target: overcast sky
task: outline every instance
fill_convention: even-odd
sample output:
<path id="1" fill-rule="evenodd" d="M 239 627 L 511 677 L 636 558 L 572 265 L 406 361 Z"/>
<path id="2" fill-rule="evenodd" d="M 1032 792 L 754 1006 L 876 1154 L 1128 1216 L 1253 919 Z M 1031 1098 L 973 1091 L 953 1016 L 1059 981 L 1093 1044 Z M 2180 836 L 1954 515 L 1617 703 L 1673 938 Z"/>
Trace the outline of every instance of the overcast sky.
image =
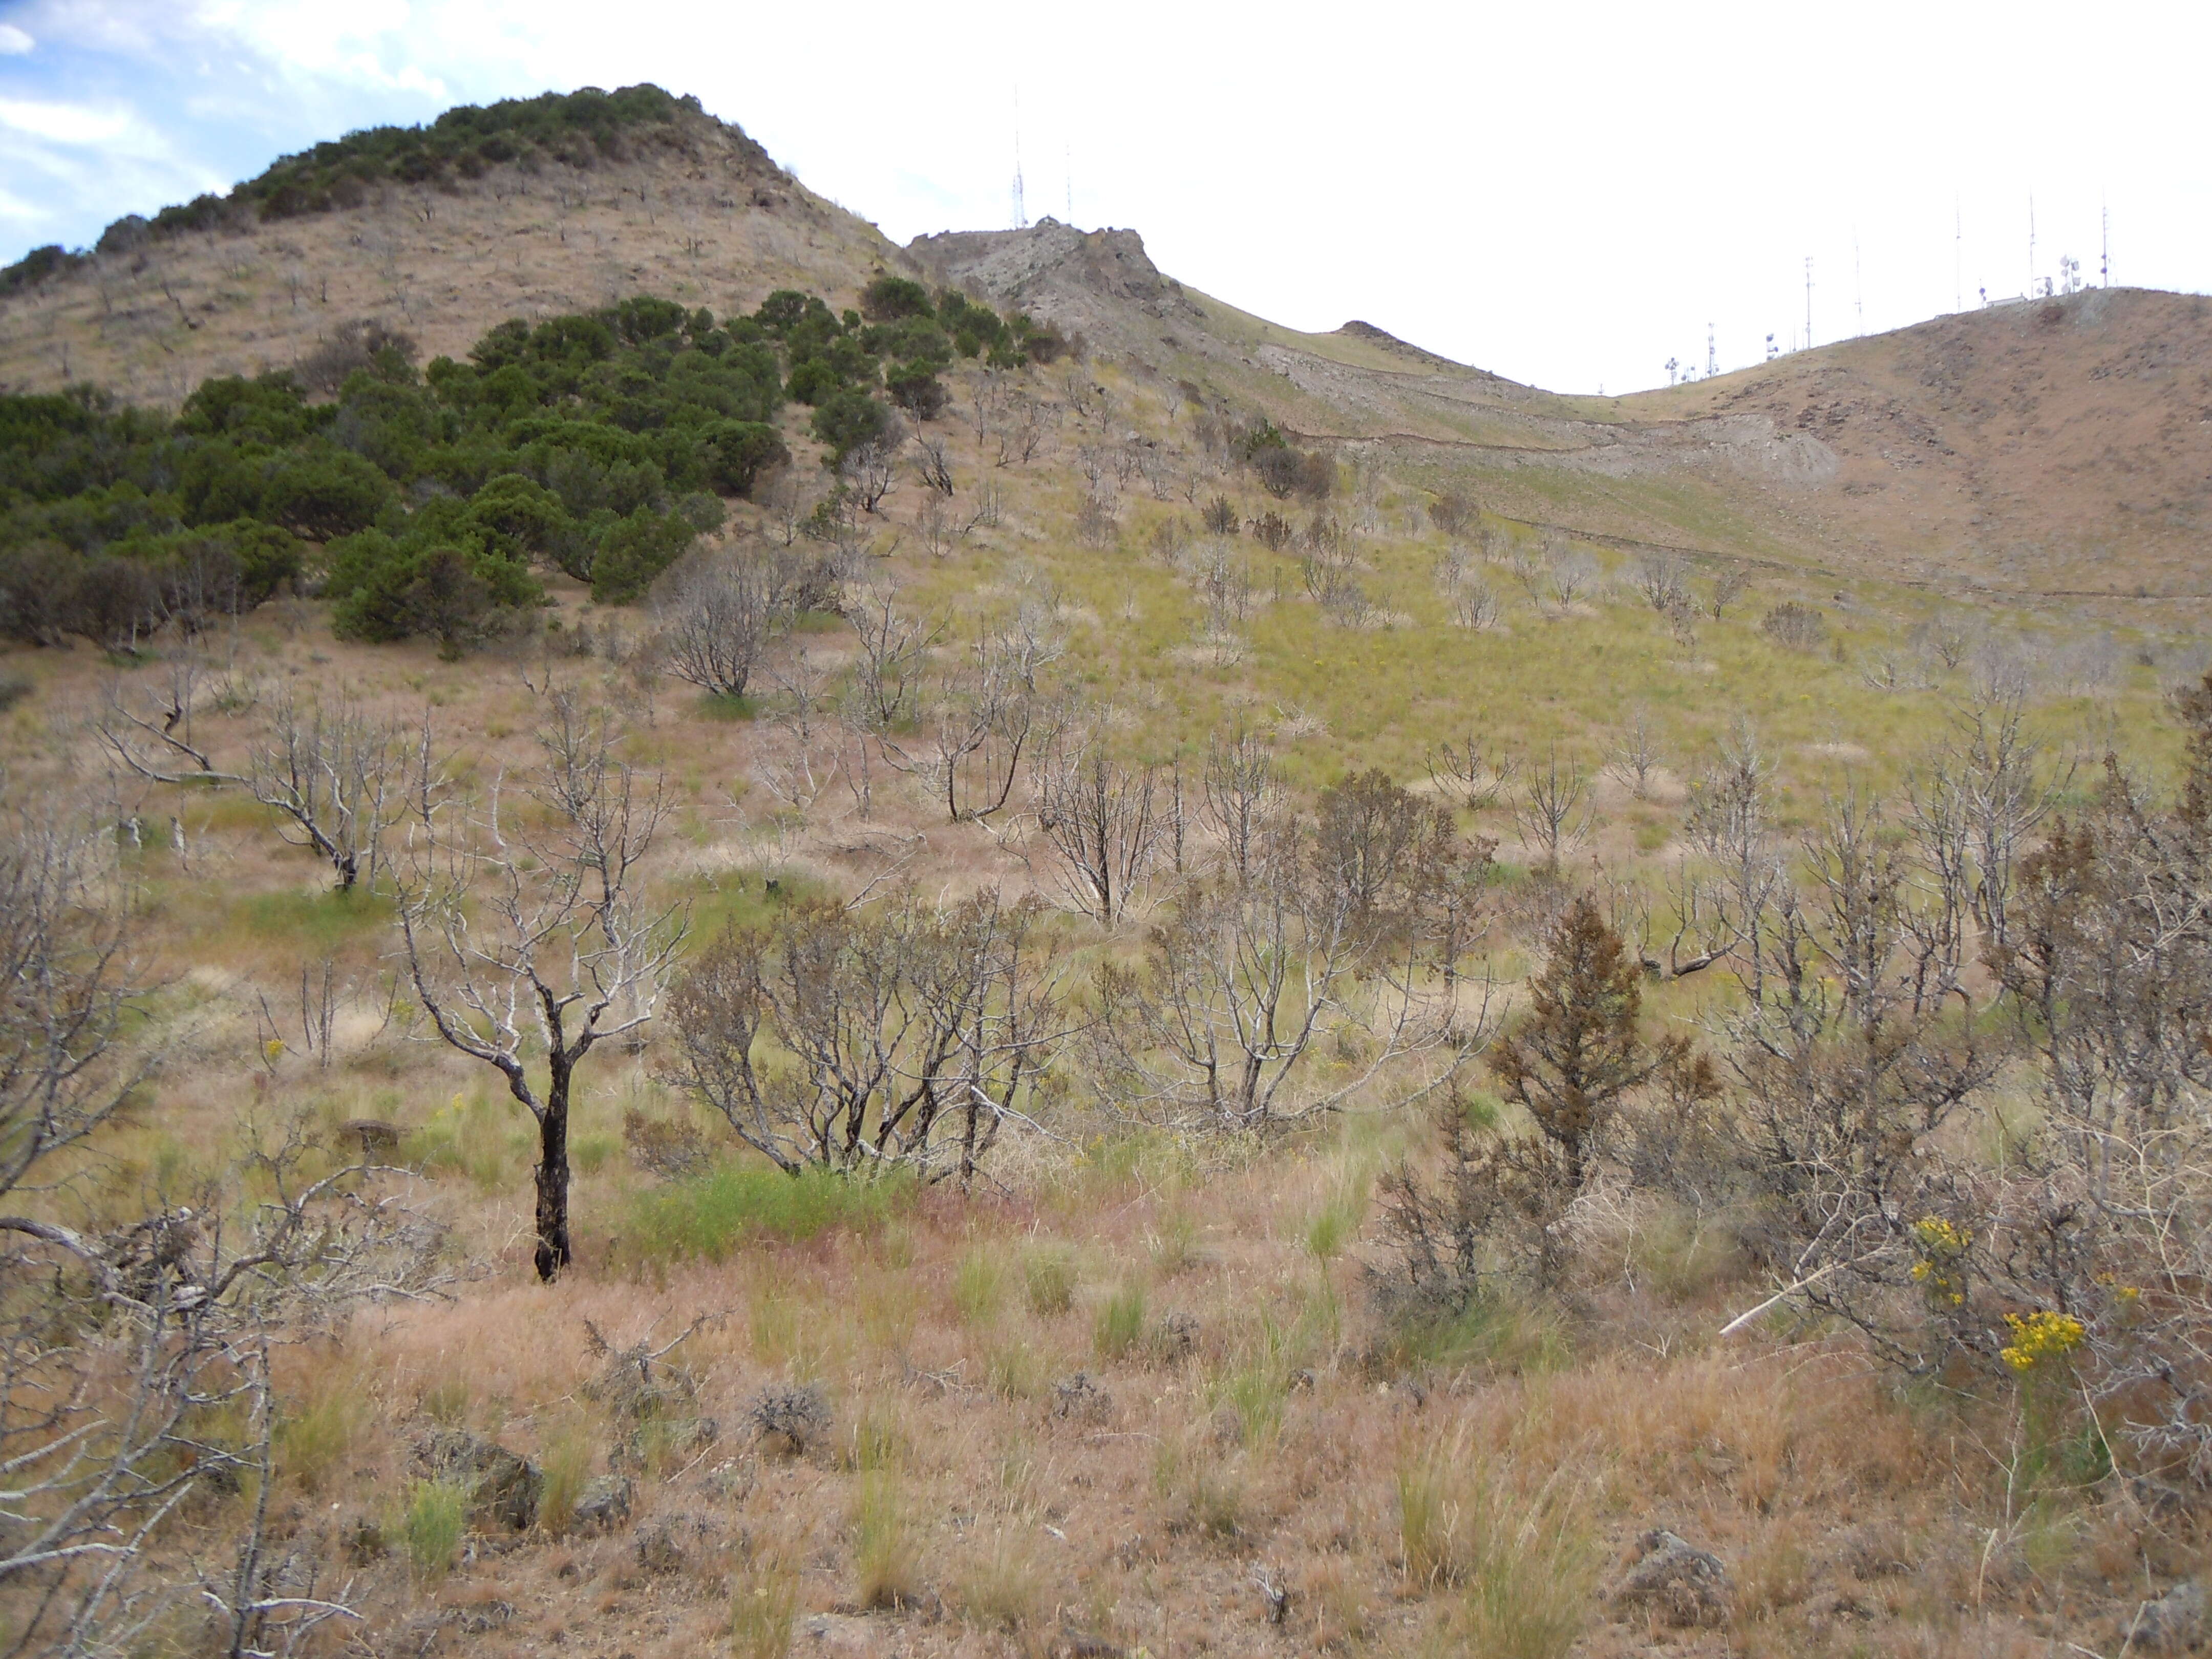
<path id="1" fill-rule="evenodd" d="M 1162 269 L 1243 308 L 1308 330 L 1362 318 L 1444 354 L 1553 389 L 1620 392 L 1666 381 L 1668 359 L 1703 368 L 1710 323 L 1723 369 L 1804 335 L 1808 255 L 1815 343 L 2024 291 L 2072 255 L 2096 282 L 2106 209 L 2115 282 L 2198 291 L 2212 287 L 2212 162 L 2203 124 L 2212 11 L 2200 5 L 1652 5 L 1169 4 L 685 4 L 669 0 L 0 0 L 0 264 L 41 243 L 88 244 L 107 222 L 251 177 L 276 155 L 365 125 L 425 120 L 453 103 L 650 79 L 742 125 L 813 188 L 874 220 L 892 237 L 1010 222 L 1017 113 L 1028 213 L 1139 229 Z"/>

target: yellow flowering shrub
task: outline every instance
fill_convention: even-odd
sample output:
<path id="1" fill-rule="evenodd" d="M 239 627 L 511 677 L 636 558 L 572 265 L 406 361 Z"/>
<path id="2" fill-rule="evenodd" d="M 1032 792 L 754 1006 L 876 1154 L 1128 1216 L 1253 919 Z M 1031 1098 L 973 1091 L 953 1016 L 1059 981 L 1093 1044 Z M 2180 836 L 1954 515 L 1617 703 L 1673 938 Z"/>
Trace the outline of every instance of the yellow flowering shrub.
<path id="1" fill-rule="evenodd" d="M 2042 1361 L 2063 1355 L 2081 1345 L 2085 1331 L 2081 1321 L 2065 1314 L 2039 1310 L 2025 1317 L 2010 1314 L 2004 1316 L 2014 1339 L 2000 1351 L 2002 1358 L 2016 1372 L 2027 1373 Z"/>

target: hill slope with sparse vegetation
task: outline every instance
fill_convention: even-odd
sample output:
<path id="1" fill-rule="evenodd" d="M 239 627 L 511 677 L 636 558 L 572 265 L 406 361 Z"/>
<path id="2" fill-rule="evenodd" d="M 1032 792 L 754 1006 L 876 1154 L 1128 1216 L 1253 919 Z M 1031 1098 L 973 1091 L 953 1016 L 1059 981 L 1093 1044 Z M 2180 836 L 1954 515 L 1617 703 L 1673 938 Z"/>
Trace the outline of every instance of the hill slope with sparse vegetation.
<path id="1" fill-rule="evenodd" d="M 2212 1376 L 2212 689 L 2186 562 L 2202 483 L 2197 302 L 2119 290 L 1955 318 L 1630 399 L 1565 398 L 1450 362 L 1364 324 L 1300 336 L 1176 284 L 1131 233 L 1039 225 L 890 244 L 688 102 L 647 87 L 520 101 L 319 145 L 239 188 L 0 278 L 0 1202 L 1 1636 L 15 1652 L 978 1654 L 2012 1655 L 2187 1651 L 2202 1630 Z"/>

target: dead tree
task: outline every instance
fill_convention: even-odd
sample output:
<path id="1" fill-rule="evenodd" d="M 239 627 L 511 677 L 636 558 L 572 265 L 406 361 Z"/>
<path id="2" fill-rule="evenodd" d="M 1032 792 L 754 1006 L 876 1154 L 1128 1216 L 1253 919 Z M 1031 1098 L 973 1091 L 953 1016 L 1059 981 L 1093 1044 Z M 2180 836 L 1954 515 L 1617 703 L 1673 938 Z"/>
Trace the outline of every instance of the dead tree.
<path id="1" fill-rule="evenodd" d="M 918 476 L 927 489 L 947 498 L 955 495 L 955 481 L 951 468 L 946 443 L 943 438 L 925 436 L 917 440 L 915 465 Z"/>
<path id="2" fill-rule="evenodd" d="M 104 687 L 94 726 L 102 746 L 124 769 L 155 783 L 216 786 L 245 782 L 239 775 L 218 769 L 195 730 L 204 672 L 198 658 L 186 653 L 171 660 L 164 683 L 149 695 L 143 688 L 126 685 L 118 676 Z"/>
<path id="3" fill-rule="evenodd" d="M 334 1315 L 362 1295 L 416 1293 L 426 1280 L 395 1206 L 372 1195 L 358 1167 L 304 1180 L 305 1126 L 296 1120 L 273 1146 L 249 1127 L 247 1156 L 184 1206 L 170 1200 L 94 1231 L 54 1218 L 99 1211 L 78 1188 L 93 1168 L 72 1155 L 135 1097 L 161 1054 L 133 968 L 134 921 L 101 857 L 105 837 L 62 817 L 17 814 L 0 826 L 0 964 L 11 994 L 0 1000 L 0 1272 L 12 1289 L 0 1313 L 0 1459 L 8 1471 L 0 1588 L 10 1605 L 9 1650 L 89 1655 L 131 1650 L 187 1601 L 216 1603 L 233 1654 L 294 1629 L 313 1605 L 350 1617 L 337 1599 L 271 1593 L 262 1553 L 267 1507 L 256 1507 L 240 1531 L 234 1567 L 206 1571 L 170 1560 L 155 1572 L 148 1558 L 182 1507 L 198 1494 L 271 1480 L 268 1333 L 301 1314 Z M 207 1432 L 226 1415 L 247 1428 L 242 1437 Z"/>
<path id="4" fill-rule="evenodd" d="M 1273 750 L 1254 733 L 1240 731 L 1233 743 L 1223 744 L 1218 737 L 1210 741 L 1204 769 L 1200 819 L 1222 844 L 1228 880 L 1237 888 L 1248 885 L 1266 867 L 1272 840 L 1287 819 L 1283 787 L 1274 772 Z"/>
<path id="5" fill-rule="evenodd" d="M 313 696 L 303 709 L 289 690 L 276 702 L 269 726 L 252 750 L 247 788 L 275 816 L 279 834 L 291 844 L 309 847 L 334 870 L 340 891 L 351 891 L 359 880 L 374 886 L 386 831 L 400 809 L 401 779 L 407 746 L 397 725 L 377 720 L 341 692 L 328 703 Z"/>
<path id="6" fill-rule="evenodd" d="M 1589 828 L 1594 811 L 1587 770 L 1579 758 L 1562 755 L 1556 741 L 1550 745 L 1541 766 L 1530 766 L 1523 794 L 1514 806 L 1515 821 L 1528 845 L 1541 854 L 1547 872 L 1558 872 L 1563 851 L 1579 842 Z"/>
<path id="7" fill-rule="evenodd" d="M 1036 715 L 1035 683 L 1028 660 L 1000 640 L 987 637 L 976 643 L 968 664 L 945 677 L 921 705 L 918 732 L 908 736 L 878 731 L 878 744 L 888 765 L 919 780 L 945 810 L 949 823 L 981 822 L 1003 810 L 1011 798 Z"/>
<path id="8" fill-rule="evenodd" d="M 1075 908 L 1109 928 L 1123 919 L 1140 896 L 1159 852 L 1162 836 L 1168 828 L 1160 800 L 1157 768 L 1127 766 L 1109 757 L 1101 734 L 1094 731 L 1073 741 L 1052 743 L 1043 749 L 1037 768 L 1036 822 L 1055 858 L 1054 874 L 1059 886 Z"/>
<path id="9" fill-rule="evenodd" d="M 571 694 L 550 693 L 538 738 L 543 757 L 525 785 L 544 826 L 500 822 L 495 799 L 489 812 L 419 790 L 411 803 L 410 859 L 400 873 L 398 915 L 411 986 L 441 1039 L 457 1050 L 495 1068 L 538 1127 L 534 1266 L 548 1281 L 570 1264 L 568 1126 L 574 1072 L 599 1042 L 635 1038 L 650 1021 L 689 920 L 681 905 L 655 908 L 646 897 L 642 865 L 667 810 L 657 778 L 648 785 L 617 756 L 617 734 L 603 714 L 587 713 Z"/>
<path id="10" fill-rule="evenodd" d="M 1428 757 L 1427 772 L 1433 787 L 1455 805 L 1480 811 L 1494 806 L 1518 774 L 1521 762 L 1498 745 L 1486 745 L 1476 732 L 1471 729 L 1461 738 L 1440 743 Z"/>
<path id="11" fill-rule="evenodd" d="M 1639 703 L 1632 711 L 1630 721 L 1606 759 L 1605 770 L 1627 788 L 1638 801 L 1648 799 L 1653 775 L 1663 762 L 1648 708 Z"/>
<path id="12" fill-rule="evenodd" d="M 790 626 L 804 587 L 801 558 L 760 549 L 693 550 L 654 583 L 653 608 L 665 666 L 672 676 L 712 694 L 733 698 L 743 696 L 763 652 Z"/>
<path id="13" fill-rule="evenodd" d="M 1066 1031 L 1059 979 L 1034 937 L 1040 908 L 1034 899 L 1010 905 L 992 890 L 951 907 L 930 908 L 908 888 L 866 908 L 805 901 L 759 924 L 729 930 L 679 981 L 671 998 L 675 1077 L 726 1120 L 739 1139 L 792 1175 L 812 1165 L 862 1176 L 908 1168 L 927 1179 L 973 1179 L 1006 1124 L 1030 1122 L 1030 1098 Z M 763 1073 L 754 1059 L 764 1036 L 796 1067 L 797 1087 Z"/>

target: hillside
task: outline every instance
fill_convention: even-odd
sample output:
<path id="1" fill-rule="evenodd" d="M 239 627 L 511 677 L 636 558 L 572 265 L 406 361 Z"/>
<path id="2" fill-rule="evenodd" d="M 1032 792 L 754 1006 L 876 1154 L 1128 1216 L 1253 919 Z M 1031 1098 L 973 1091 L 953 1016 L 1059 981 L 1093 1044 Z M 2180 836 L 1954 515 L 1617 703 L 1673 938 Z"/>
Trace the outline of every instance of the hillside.
<path id="1" fill-rule="evenodd" d="M 868 222 L 806 191 L 734 128 L 685 108 L 618 144 L 561 161 L 489 165 L 413 186 L 386 178 L 347 209 L 133 239 L 0 300 L 0 385 L 30 390 L 86 379 L 169 406 L 207 374 L 286 367 L 348 318 L 378 317 L 416 336 L 428 356 L 460 353 L 495 321 L 587 308 L 636 291 L 740 309 L 782 286 L 848 301 L 874 271 L 915 271 L 1035 312 L 1156 384 L 1181 383 L 1352 456 L 1366 454 L 1435 490 L 1466 489 L 1500 514 L 1623 546 L 1655 545 L 1988 593 L 2063 616 L 2088 606 L 2115 621 L 2166 627 L 2212 615 L 2212 596 L 2194 562 L 2212 462 L 2212 312 L 2203 299 L 2131 290 L 2091 292 L 1939 319 L 1890 334 L 1839 343 L 1712 380 L 1620 398 L 1562 398 L 1449 362 L 1357 322 L 1328 335 L 1304 336 L 1249 315 L 1157 270 L 1133 230 L 1083 232 L 1047 218 L 1024 231 L 947 233 L 895 248 Z"/>
<path id="2" fill-rule="evenodd" d="M 0 277 L 2 380 L 0 431 L 0 1652 L 352 1659 L 1985 1659 L 2191 1651 L 2212 1580 L 2211 682 L 2185 561 L 2203 479 L 2195 302 L 2122 291 L 1938 322 L 1637 398 L 1571 398 L 1501 380 L 1358 322 L 1305 336 L 1176 283 L 1129 229 L 946 233 L 899 249 L 694 107 L 634 88 L 319 145 L 241 188 Z"/>

